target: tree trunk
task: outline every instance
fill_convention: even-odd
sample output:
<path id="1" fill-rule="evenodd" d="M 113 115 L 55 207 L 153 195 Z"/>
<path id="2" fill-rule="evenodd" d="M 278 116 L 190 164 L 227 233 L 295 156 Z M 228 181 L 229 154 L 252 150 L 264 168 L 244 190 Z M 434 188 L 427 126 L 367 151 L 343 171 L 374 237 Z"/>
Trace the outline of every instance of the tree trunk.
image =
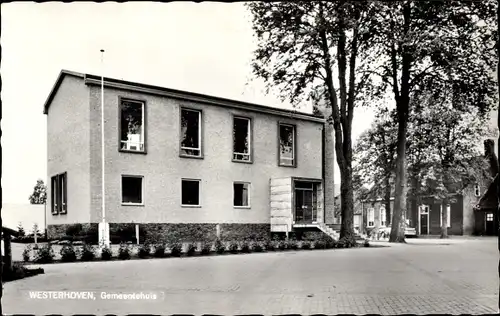
<path id="1" fill-rule="evenodd" d="M 353 211 L 354 202 L 352 180 L 352 170 L 350 166 L 345 170 L 341 170 L 341 198 L 342 202 L 341 207 L 341 225 L 340 238 L 344 238 L 350 242 L 355 242 L 354 236 L 353 221 L 354 212 Z"/>
<path id="2" fill-rule="evenodd" d="M 386 211 L 386 226 L 390 226 L 391 222 L 391 202 L 390 204 L 391 196 L 391 189 L 392 189 L 390 185 L 390 172 L 389 174 L 385 180 L 385 193 L 384 200 Z"/>
<path id="3" fill-rule="evenodd" d="M 441 228 L 441 234 L 440 238 L 443 239 L 444 239 L 448 238 L 447 223 L 448 219 L 447 208 L 447 204 L 446 202 L 441 204 L 441 219 L 442 223 Z"/>

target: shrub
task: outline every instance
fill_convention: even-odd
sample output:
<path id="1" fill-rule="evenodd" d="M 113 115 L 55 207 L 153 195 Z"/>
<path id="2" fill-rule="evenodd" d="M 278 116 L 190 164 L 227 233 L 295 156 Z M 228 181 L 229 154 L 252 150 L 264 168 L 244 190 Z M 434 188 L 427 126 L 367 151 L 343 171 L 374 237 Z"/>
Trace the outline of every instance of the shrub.
<path id="1" fill-rule="evenodd" d="M 68 226 L 66 229 L 66 235 L 69 236 L 73 237 L 78 236 L 80 235 L 83 229 L 82 224 L 78 223 L 77 224 L 73 224 Z"/>
<path id="2" fill-rule="evenodd" d="M 186 252 L 187 256 L 192 256 L 196 254 L 197 244 L 193 242 L 194 243 L 190 243 L 187 245 L 187 249 Z"/>
<path id="3" fill-rule="evenodd" d="M 101 251 L 101 259 L 104 260 L 111 260 L 112 258 L 112 250 L 108 247 L 103 247 Z"/>
<path id="4" fill-rule="evenodd" d="M 302 242 L 301 249 L 307 250 L 311 249 L 311 242 L 307 240 L 306 240 Z"/>
<path id="5" fill-rule="evenodd" d="M 51 263 L 53 260 L 55 256 L 54 252 L 50 244 L 47 244 L 37 249 L 34 262 L 37 263 Z"/>
<path id="6" fill-rule="evenodd" d="M 279 240 L 278 243 L 278 247 L 276 247 L 280 250 L 286 250 L 287 248 L 287 242 L 284 240 Z"/>
<path id="7" fill-rule="evenodd" d="M 22 254 L 23 260 L 24 262 L 28 262 L 30 260 L 32 248 L 31 245 L 27 245 L 23 251 Z"/>
<path id="8" fill-rule="evenodd" d="M 166 248 L 164 244 L 160 243 L 153 245 L 153 253 L 154 257 L 158 258 L 162 258 L 165 257 L 165 250 Z"/>
<path id="9" fill-rule="evenodd" d="M 118 252 L 118 258 L 122 260 L 126 260 L 130 259 L 131 255 L 130 254 L 130 249 L 128 245 L 124 243 L 121 243 Z"/>
<path id="10" fill-rule="evenodd" d="M 326 244 L 324 240 L 322 239 L 318 239 L 320 240 L 315 241 L 314 245 L 314 249 L 324 249 L 326 248 Z"/>
<path id="11" fill-rule="evenodd" d="M 247 241 L 242 241 L 241 244 L 241 252 L 244 253 L 249 253 L 251 252 L 251 248 L 249 242 Z"/>
<path id="12" fill-rule="evenodd" d="M 275 251 L 275 246 L 274 242 L 271 239 L 267 238 L 269 239 L 265 239 L 264 244 L 265 249 L 268 251 Z"/>
<path id="13" fill-rule="evenodd" d="M 215 249 L 218 254 L 223 254 L 226 250 L 226 248 L 223 242 L 218 238 L 215 242 Z"/>
<path id="14" fill-rule="evenodd" d="M 234 254 L 237 253 L 238 253 L 238 248 L 239 250 L 238 243 L 234 241 L 229 244 L 229 252 Z"/>
<path id="15" fill-rule="evenodd" d="M 142 244 L 144 245 L 140 245 L 138 249 L 138 257 L 141 258 L 145 258 L 149 256 L 151 251 L 151 249 L 150 245 L 146 244 Z"/>
<path id="16" fill-rule="evenodd" d="M 27 268 L 23 265 L 18 262 L 14 262 L 12 268 L 12 270 L 8 270 L 4 268 L 3 267 L 2 276 L 2 281 L 9 281 L 21 279 L 25 277 L 27 273 Z"/>
<path id="17" fill-rule="evenodd" d="M 182 253 L 182 244 L 180 243 L 173 243 L 171 246 L 171 255 L 175 257 L 180 257 Z"/>
<path id="18" fill-rule="evenodd" d="M 93 246 L 89 244 L 84 244 L 82 248 L 81 255 L 81 261 L 90 261 L 94 260 L 95 256 L 95 250 Z"/>
<path id="19" fill-rule="evenodd" d="M 76 252 L 73 245 L 65 245 L 61 248 L 60 252 L 61 256 L 61 261 L 64 262 L 72 262 L 76 261 L 77 257 Z"/>
<path id="20" fill-rule="evenodd" d="M 264 250 L 263 243 L 260 241 L 259 241 L 254 244 L 253 249 L 256 252 L 263 252 Z"/>
<path id="21" fill-rule="evenodd" d="M 201 245 L 201 253 L 202 255 L 206 255 L 210 254 L 210 253 L 212 249 L 212 243 L 207 242 L 203 242 Z"/>
<path id="22" fill-rule="evenodd" d="M 293 238 L 288 241 L 288 248 L 294 250 L 298 249 L 298 244 L 297 240 Z"/>
<path id="23" fill-rule="evenodd" d="M 365 239 L 364 243 L 364 247 L 370 247 L 370 243 L 369 243 L 368 239 Z"/>

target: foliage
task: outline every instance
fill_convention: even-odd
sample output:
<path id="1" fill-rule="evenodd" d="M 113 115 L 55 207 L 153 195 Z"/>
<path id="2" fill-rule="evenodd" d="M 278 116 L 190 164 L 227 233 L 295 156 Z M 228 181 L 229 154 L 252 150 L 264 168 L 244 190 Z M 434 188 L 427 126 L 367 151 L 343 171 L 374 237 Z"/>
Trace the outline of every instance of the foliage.
<path id="1" fill-rule="evenodd" d="M 54 252 L 50 244 L 46 244 L 36 250 L 35 255 L 34 262 L 37 263 L 51 263 L 53 260 L 55 256 Z"/>
<path id="2" fill-rule="evenodd" d="M 263 252 L 264 250 L 263 242 L 261 241 L 257 241 L 253 246 L 253 250 L 256 252 Z"/>
<path id="3" fill-rule="evenodd" d="M 17 228 L 18 233 L 20 237 L 24 237 L 26 233 L 23 227 L 21 222 L 19 222 Z"/>
<path id="4" fill-rule="evenodd" d="M 222 239 L 217 238 L 215 242 L 215 249 L 217 254 L 222 254 L 226 251 L 226 247 L 224 243 L 220 240 Z"/>
<path id="5" fill-rule="evenodd" d="M 294 238 L 290 238 L 288 242 L 288 245 L 289 249 L 296 250 L 298 249 L 298 243 L 296 239 Z"/>
<path id="6" fill-rule="evenodd" d="M 241 251 L 243 253 L 250 253 L 251 251 L 250 243 L 248 241 L 244 240 L 245 241 L 242 241 L 240 245 Z"/>
<path id="7" fill-rule="evenodd" d="M 23 251 L 22 253 L 23 261 L 25 262 L 29 262 L 30 260 L 31 255 L 32 247 L 31 245 L 27 245 Z"/>
<path id="8" fill-rule="evenodd" d="M 301 245 L 301 249 L 306 250 L 310 250 L 311 248 L 311 241 L 305 240 L 303 240 Z"/>
<path id="9" fill-rule="evenodd" d="M 121 243 L 118 250 L 118 258 L 122 260 L 127 260 L 131 258 L 130 250 L 129 246 L 125 243 Z"/>
<path id="10" fill-rule="evenodd" d="M 171 252 L 171 256 L 176 257 L 180 257 L 182 253 L 182 244 L 178 242 L 171 244 L 170 247 Z"/>
<path id="11" fill-rule="evenodd" d="M 151 246 L 148 244 L 143 244 L 139 246 L 138 251 L 138 257 L 141 258 L 147 258 L 151 253 Z"/>
<path id="12" fill-rule="evenodd" d="M 84 243 L 81 252 L 81 261 L 90 261 L 94 260 L 95 256 L 96 256 L 95 252 L 96 252 L 94 247 L 92 245 Z"/>
<path id="13" fill-rule="evenodd" d="M 73 262 L 77 260 L 77 254 L 75 249 L 73 245 L 71 244 L 69 245 L 64 245 L 61 249 L 60 251 L 61 259 L 62 262 Z"/>
<path id="14" fill-rule="evenodd" d="M 164 244 L 160 243 L 155 243 L 153 247 L 154 257 L 161 258 L 165 257 L 165 250 L 166 248 Z"/>
<path id="15" fill-rule="evenodd" d="M 33 192 L 29 197 L 30 204 L 44 204 L 46 203 L 47 195 L 47 188 L 45 185 L 43 180 L 39 179 L 36 184 L 34 188 Z"/>
<path id="16" fill-rule="evenodd" d="M 202 242 L 201 247 L 201 251 L 199 252 L 203 255 L 209 255 L 212 250 L 212 243 L 208 242 Z"/>
<path id="17" fill-rule="evenodd" d="M 235 241 L 233 241 L 229 243 L 229 249 L 228 249 L 230 253 L 234 253 L 232 254 L 238 253 L 239 246 L 237 242 Z"/>
<path id="18" fill-rule="evenodd" d="M 195 243 L 190 243 L 187 245 L 187 249 L 186 252 L 187 256 L 191 256 L 195 255 L 197 247 L 197 244 Z"/>
<path id="19" fill-rule="evenodd" d="M 314 249 L 326 249 L 326 244 L 325 240 L 321 239 L 319 239 L 314 242 Z"/>
<path id="20" fill-rule="evenodd" d="M 270 238 L 266 238 L 264 241 L 264 246 L 267 251 L 275 251 L 275 246 L 274 242 Z"/>
<path id="21" fill-rule="evenodd" d="M 74 224 L 72 224 L 67 227 L 66 230 L 66 234 L 67 236 L 71 236 L 73 237 L 78 236 L 82 233 L 83 229 L 83 228 L 82 224 L 78 223 Z"/>
<path id="22" fill-rule="evenodd" d="M 101 250 L 101 260 L 103 260 L 107 261 L 112 259 L 112 252 L 111 248 L 107 247 L 103 247 Z"/>

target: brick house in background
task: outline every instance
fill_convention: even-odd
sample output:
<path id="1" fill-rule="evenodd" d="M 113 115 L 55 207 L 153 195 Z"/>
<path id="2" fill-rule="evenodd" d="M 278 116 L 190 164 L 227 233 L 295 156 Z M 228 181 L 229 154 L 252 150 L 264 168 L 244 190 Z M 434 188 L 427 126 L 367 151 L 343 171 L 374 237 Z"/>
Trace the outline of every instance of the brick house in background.
<path id="1" fill-rule="evenodd" d="M 334 236 L 325 223 L 331 220 L 333 205 L 325 204 L 324 175 L 324 119 L 314 115 L 115 79 L 104 78 L 105 162 L 106 222 L 110 223 L 111 234 L 122 225 L 138 224 L 146 233 L 173 234 L 180 238 L 198 239 L 219 236 L 228 238 L 265 236 L 272 232 L 289 232 L 303 228 L 316 228 Z M 95 231 L 102 220 L 101 178 L 101 77 L 62 70 L 44 106 L 44 112 L 47 116 L 48 156 L 48 189 L 47 212 L 48 236 L 53 239 L 63 237 L 69 225 L 80 223 L 85 229 Z"/>

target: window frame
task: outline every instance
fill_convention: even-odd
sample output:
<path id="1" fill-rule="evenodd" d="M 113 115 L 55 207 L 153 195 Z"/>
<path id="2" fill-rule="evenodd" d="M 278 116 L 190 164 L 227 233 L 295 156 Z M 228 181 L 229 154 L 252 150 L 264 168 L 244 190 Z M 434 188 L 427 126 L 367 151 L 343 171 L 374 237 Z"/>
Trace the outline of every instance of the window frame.
<path id="1" fill-rule="evenodd" d="M 144 176 L 140 175 L 124 174 L 122 174 L 120 180 L 120 184 L 121 204 L 123 206 L 144 206 L 145 204 L 145 194 L 144 196 L 145 189 Z M 140 178 L 141 180 L 141 201 L 140 203 L 128 202 L 124 202 L 123 199 L 123 178 Z"/>
<path id="2" fill-rule="evenodd" d="M 369 207 L 368 209 L 367 207 L 367 227 L 374 227 L 375 225 L 375 212 L 373 207 Z M 370 220 L 370 217 L 373 217 L 373 220 Z M 372 214 L 372 216 L 369 215 Z M 373 224 L 370 224 L 371 223 Z"/>
<path id="3" fill-rule="evenodd" d="M 283 122 L 278 122 L 277 144 L 278 152 L 278 166 L 283 167 L 297 168 L 297 149 L 298 148 L 297 143 L 297 126 L 294 124 Z M 292 127 L 293 129 L 292 136 L 293 134 L 292 154 L 293 152 L 292 164 L 290 165 L 281 163 L 282 158 L 281 155 L 281 142 L 280 144 L 281 138 L 281 126 L 285 126 Z"/>
<path id="4" fill-rule="evenodd" d="M 237 115 L 233 115 L 232 140 L 232 154 L 231 152 L 232 158 L 232 162 L 239 163 L 253 163 L 253 119 L 250 117 L 243 116 Z M 243 153 L 235 153 L 234 142 L 234 138 L 235 136 L 234 131 L 234 127 L 236 119 L 247 120 L 248 122 L 248 136 L 249 146 L 248 147 L 249 153 L 248 152 L 249 160 L 243 160 L 237 159 L 235 158 L 235 154 L 242 155 L 246 155 Z"/>
<path id="5" fill-rule="evenodd" d="M 479 184 L 476 183 L 474 186 L 474 194 L 476 197 L 480 197 L 481 195 L 481 189 L 479 185 Z"/>
<path id="6" fill-rule="evenodd" d="M 195 108 L 181 106 L 179 113 L 179 156 L 185 158 L 204 159 L 204 143 L 203 139 L 204 134 L 203 111 L 204 110 Z M 182 117 L 183 111 L 193 112 L 197 112 L 199 121 L 198 125 L 198 129 L 199 147 L 197 148 L 187 147 L 183 147 L 182 144 L 183 139 L 182 138 Z M 193 155 L 182 153 L 183 149 L 192 150 L 199 150 L 199 155 Z"/>
<path id="7" fill-rule="evenodd" d="M 66 215 L 68 211 L 67 206 L 67 172 L 63 172 L 55 175 L 51 177 L 51 213 L 53 216 L 58 215 Z"/>
<path id="8" fill-rule="evenodd" d="M 147 104 L 146 100 L 142 99 L 119 96 L 118 99 L 118 151 L 124 153 L 143 154 L 147 154 Z M 142 104 L 142 119 L 143 123 L 141 129 L 142 127 L 143 139 L 143 150 L 136 150 L 122 149 L 122 104 L 124 101 L 133 102 Z"/>
<path id="9" fill-rule="evenodd" d="M 233 184 L 233 208 L 238 209 L 250 209 L 251 207 L 251 187 L 252 187 L 250 182 L 242 181 L 234 181 Z M 248 185 L 247 189 L 248 201 L 248 205 L 246 206 L 240 206 L 234 205 L 235 192 L 234 185 L 237 184 L 246 184 Z"/>
<path id="10" fill-rule="evenodd" d="M 181 178 L 180 191 L 181 192 L 180 197 L 180 206 L 183 208 L 201 208 L 202 206 L 201 200 L 202 194 L 202 192 L 201 179 L 189 178 Z M 198 205 L 184 204 L 182 203 L 183 187 L 183 182 L 185 181 L 198 182 Z"/>
<path id="11" fill-rule="evenodd" d="M 494 221 L 494 214 L 492 213 L 486 213 L 486 221 Z M 489 219 L 490 217 L 491 214 L 491 219 Z"/>
<path id="12" fill-rule="evenodd" d="M 379 218 L 380 226 L 386 227 L 386 209 L 384 205 L 381 205 L 379 209 Z M 383 213 L 382 212 L 383 209 Z M 381 215 L 383 214 L 383 216 Z"/>

